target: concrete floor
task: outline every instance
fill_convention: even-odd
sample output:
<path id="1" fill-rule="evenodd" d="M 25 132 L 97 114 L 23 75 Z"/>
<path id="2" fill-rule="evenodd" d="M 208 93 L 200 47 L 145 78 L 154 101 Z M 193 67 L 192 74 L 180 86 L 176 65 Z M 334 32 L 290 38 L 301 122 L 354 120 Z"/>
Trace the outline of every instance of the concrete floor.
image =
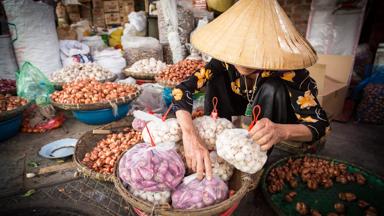
<path id="1" fill-rule="evenodd" d="M 112 184 L 108 183 L 102 183 L 74 176 L 76 170 L 71 158 L 64 160 L 49 160 L 38 156 L 38 151 L 43 145 L 55 140 L 68 137 L 79 138 L 83 133 L 96 127 L 83 124 L 71 118 L 65 122 L 64 127 L 44 134 L 20 134 L 0 144 L 0 191 L 0 215 L 24 215 L 11 212 L 16 208 L 25 208 L 25 214 L 31 208 L 54 206 L 58 209 L 63 208 L 73 209 L 73 215 L 132 215 L 132 210 L 117 193 Z M 350 122 L 345 124 L 333 122 L 331 126 L 333 130 L 324 149 L 319 154 L 328 156 L 354 163 L 374 172 L 384 177 L 384 152 L 384 126 L 358 124 Z M 242 201 L 234 215 L 275 215 L 265 200 L 258 187 L 254 192 L 249 193 Z M 289 154 L 275 149 L 268 161 L 268 165 Z M 20 195 L 31 189 L 35 189 L 36 193 L 29 197 L 21 197 Z M 29 180 L 24 177 L 27 172 L 42 173 Z M 36 162 L 40 165 L 36 167 L 28 166 L 28 162 Z"/>

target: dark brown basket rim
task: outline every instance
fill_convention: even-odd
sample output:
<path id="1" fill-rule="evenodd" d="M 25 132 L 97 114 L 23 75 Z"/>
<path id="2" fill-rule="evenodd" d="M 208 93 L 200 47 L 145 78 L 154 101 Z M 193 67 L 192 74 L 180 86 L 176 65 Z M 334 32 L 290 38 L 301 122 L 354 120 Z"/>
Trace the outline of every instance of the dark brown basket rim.
<path id="1" fill-rule="evenodd" d="M 31 102 L 26 102 L 28 103 L 24 105 L 12 110 L 8 111 L 0 112 L 0 122 L 3 121 L 7 120 L 24 112 L 24 110 L 26 110 L 31 104 Z"/>
<path id="2" fill-rule="evenodd" d="M 110 182 L 114 182 L 114 175 L 112 174 L 103 174 L 95 171 L 91 169 L 86 166 L 81 162 L 83 156 L 79 153 L 80 149 L 79 151 L 81 145 L 88 145 L 90 150 L 94 148 L 96 146 L 97 142 L 93 143 L 94 142 L 90 143 L 85 140 L 88 135 L 92 135 L 92 131 L 88 131 L 82 135 L 77 142 L 74 152 L 73 156 L 73 160 L 76 165 L 79 172 L 85 176 L 96 180 Z M 97 129 L 106 129 L 113 130 L 127 128 L 127 127 L 132 128 L 128 125 L 124 125 L 116 127 L 112 127 L 112 128 L 107 125 L 102 126 Z M 105 138 L 106 135 L 102 136 Z M 130 148 L 133 146 L 129 147 Z"/>
<path id="3" fill-rule="evenodd" d="M 112 100 L 107 102 L 90 104 L 64 104 L 58 103 L 51 101 L 52 105 L 58 108 L 65 110 L 94 110 L 111 108 L 113 106 L 110 104 L 114 104 L 119 105 L 128 103 L 132 101 L 137 98 L 140 94 L 142 90 L 141 87 L 135 84 L 134 86 L 138 89 L 137 90 L 136 92 L 130 95 L 123 98 L 120 98 Z"/>
<path id="4" fill-rule="evenodd" d="M 241 176 L 242 184 L 241 188 L 232 196 L 225 200 L 217 204 L 203 208 L 197 209 L 184 210 L 178 209 L 174 209 L 168 205 L 163 205 L 155 206 L 149 202 L 136 197 L 125 188 L 120 178 L 119 179 L 118 168 L 119 164 L 122 157 L 126 152 L 122 153 L 116 162 L 114 169 L 113 178 L 115 186 L 117 190 L 124 200 L 134 207 L 139 209 L 145 212 L 152 212 L 156 214 L 171 216 L 182 216 L 187 215 L 191 216 L 212 215 L 220 214 L 230 208 L 235 204 L 241 201 L 241 199 L 245 196 L 247 192 L 254 189 L 259 183 L 263 172 L 263 170 L 261 170 L 256 173 L 252 175 L 243 172 L 239 172 Z"/>

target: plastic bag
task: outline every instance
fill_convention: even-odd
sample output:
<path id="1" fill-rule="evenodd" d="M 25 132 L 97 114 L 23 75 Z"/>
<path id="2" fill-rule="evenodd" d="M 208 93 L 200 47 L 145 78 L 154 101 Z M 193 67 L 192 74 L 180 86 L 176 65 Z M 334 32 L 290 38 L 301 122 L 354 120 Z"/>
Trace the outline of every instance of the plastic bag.
<path id="1" fill-rule="evenodd" d="M 108 39 L 109 45 L 110 46 L 116 48 L 122 48 L 121 38 L 123 34 L 123 29 L 121 28 L 115 28 L 117 29 L 113 29 L 109 35 L 109 41 Z"/>
<path id="2" fill-rule="evenodd" d="M 211 153 L 210 151 L 210 156 L 212 167 L 212 171 L 213 175 L 217 176 L 224 181 L 228 181 L 232 176 L 233 175 L 234 167 L 223 159 L 218 156 L 216 151 L 212 151 Z"/>
<path id="3" fill-rule="evenodd" d="M 91 54 L 93 55 L 96 51 L 100 51 L 106 48 L 106 46 L 104 42 L 101 37 L 96 35 L 97 36 L 93 36 L 83 37 L 81 41 L 81 42 L 85 44 L 89 47 L 90 51 Z"/>
<path id="4" fill-rule="evenodd" d="M 120 49 L 119 49 L 108 48 L 101 51 L 96 51 L 94 54 L 94 59 L 97 64 L 117 75 L 122 75 L 122 71 L 126 66 L 126 62 Z"/>
<path id="5" fill-rule="evenodd" d="M 148 122 L 149 122 L 148 119 L 142 118 L 141 119 L 140 113 L 144 113 L 145 112 L 138 110 L 137 111 L 133 111 L 134 119 L 132 122 L 132 128 L 136 130 L 137 131 L 143 131 L 143 130 Z M 159 114 L 145 113 L 145 114 L 149 115 L 153 115 L 158 118 L 161 118 L 161 115 Z"/>
<path id="6" fill-rule="evenodd" d="M 135 196 L 155 204 L 165 204 L 169 203 L 171 197 L 171 193 L 170 191 L 152 192 L 141 190 L 136 190 L 131 187 L 129 187 L 129 191 Z"/>
<path id="7" fill-rule="evenodd" d="M 89 54 L 90 50 L 88 46 L 75 40 L 61 40 L 60 43 L 60 56 L 62 63 L 64 67 L 71 65 L 75 63 L 84 63 L 91 62 L 92 60 L 91 56 Z"/>
<path id="8" fill-rule="evenodd" d="M 201 116 L 203 117 L 194 118 L 193 123 L 200 137 L 204 142 L 209 150 L 214 150 L 216 147 L 216 141 L 217 135 L 224 131 L 222 130 L 234 128 L 234 125 L 228 120 L 224 118 L 219 118 L 215 119 L 209 116 Z"/>
<path id="9" fill-rule="evenodd" d="M 163 87 L 157 84 L 145 84 L 141 85 L 142 88 L 142 92 L 136 100 L 132 102 L 132 109 L 137 110 L 141 110 L 149 112 L 160 113 L 162 113 L 166 111 L 167 107 L 165 103 L 165 102 L 161 96 L 162 96 Z"/>
<path id="10" fill-rule="evenodd" d="M 56 114 L 55 109 L 51 106 L 53 105 L 42 106 L 38 106 L 34 104 L 30 107 L 24 112 L 22 126 L 21 130 L 22 132 L 31 133 L 40 133 L 45 132 L 48 130 L 50 130 L 61 127 L 64 124 L 65 118 L 63 113 Z"/>
<path id="11" fill-rule="evenodd" d="M 44 74 L 37 68 L 30 63 L 29 62 L 25 62 L 17 73 L 17 95 L 26 99 L 31 102 L 34 102 L 39 105 L 43 105 L 50 104 L 50 94 L 54 92 L 54 86 Z"/>
<path id="12" fill-rule="evenodd" d="M 157 39 L 150 37 L 129 37 L 122 41 L 122 43 L 123 47 L 126 53 L 125 54 L 128 66 L 130 66 L 134 63 L 140 60 L 147 58 L 147 59 L 152 57 L 158 60 L 163 60 L 163 54 L 162 47 Z"/>
<path id="13" fill-rule="evenodd" d="M 216 145 L 217 150 L 217 154 L 222 158 L 235 167 L 240 170 L 247 173 L 253 174 L 260 170 L 266 162 L 267 158 L 266 152 L 260 151 L 260 146 L 251 139 L 247 130 L 243 129 L 225 129 L 222 133 L 217 136 Z"/>
<path id="14" fill-rule="evenodd" d="M 195 209 L 213 205 L 218 203 L 228 198 L 228 187 L 223 180 L 216 176 L 214 176 L 210 181 L 205 178 L 201 181 L 196 178 L 196 174 L 193 174 L 184 178 L 183 183 L 178 186 L 176 190 L 172 194 L 172 207 L 179 209 Z"/>
<path id="15" fill-rule="evenodd" d="M 138 32 L 141 32 L 145 30 L 146 29 L 146 25 L 147 21 L 146 16 L 144 11 L 141 11 L 137 12 L 131 12 L 128 16 L 128 17 L 130 24 L 132 24 Z"/>
<path id="16" fill-rule="evenodd" d="M 141 190 L 154 192 L 174 190 L 176 187 L 183 179 L 185 172 L 185 167 L 180 157 L 176 152 L 174 143 L 163 143 L 153 146 L 147 143 L 142 143 L 136 145 L 126 152 L 121 159 L 119 165 L 119 177 L 126 183 L 136 190 Z"/>
<path id="17" fill-rule="evenodd" d="M 175 143 L 181 140 L 182 136 L 182 132 L 176 118 L 171 118 L 164 121 L 160 119 L 154 120 L 151 121 L 147 124 L 148 130 L 147 130 L 143 130 L 143 139 L 145 142 L 150 143 L 152 139 L 155 144 L 166 142 L 175 142 Z M 149 135 L 148 131 L 149 130 L 150 134 Z"/>
<path id="18" fill-rule="evenodd" d="M 88 20 L 83 20 L 71 25 L 71 28 L 76 30 L 77 36 L 77 40 L 83 42 L 84 37 L 90 34 L 91 30 L 91 28 Z"/>

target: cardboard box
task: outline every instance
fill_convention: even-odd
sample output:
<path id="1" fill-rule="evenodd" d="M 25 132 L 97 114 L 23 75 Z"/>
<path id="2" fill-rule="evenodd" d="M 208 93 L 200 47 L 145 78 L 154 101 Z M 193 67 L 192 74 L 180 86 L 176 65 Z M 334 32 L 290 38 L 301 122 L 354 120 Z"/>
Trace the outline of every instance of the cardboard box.
<path id="1" fill-rule="evenodd" d="M 114 25 L 119 24 L 117 25 L 121 24 L 120 13 L 106 13 L 104 14 L 105 20 L 106 25 Z"/>
<path id="2" fill-rule="evenodd" d="M 104 12 L 119 12 L 119 2 L 116 0 L 114 1 L 104 1 Z"/>
<path id="3" fill-rule="evenodd" d="M 326 112 L 329 119 L 333 119 L 342 112 L 344 101 L 347 95 L 350 78 L 353 66 L 353 56 L 325 55 L 318 55 L 319 59 L 317 63 L 308 69 L 312 78 L 316 81 L 318 89 L 318 99 L 323 108 Z"/>
<path id="4" fill-rule="evenodd" d="M 104 6 L 104 1 L 102 0 L 92 0 L 92 4 L 94 9 L 97 8 L 103 8 Z"/>
<path id="5" fill-rule="evenodd" d="M 83 6 L 80 7 L 80 15 L 82 19 L 86 19 L 90 21 L 91 21 L 92 14 L 91 13 L 91 3 L 83 3 Z"/>

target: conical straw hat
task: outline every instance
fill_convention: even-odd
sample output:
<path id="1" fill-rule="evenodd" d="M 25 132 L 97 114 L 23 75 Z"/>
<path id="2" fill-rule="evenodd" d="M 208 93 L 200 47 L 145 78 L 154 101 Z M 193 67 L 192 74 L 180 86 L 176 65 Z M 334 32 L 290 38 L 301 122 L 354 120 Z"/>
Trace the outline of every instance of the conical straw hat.
<path id="1" fill-rule="evenodd" d="M 200 51 L 222 61 L 232 64 L 240 65 L 248 68 L 274 70 L 289 70 L 306 68 L 314 64 L 317 60 L 317 56 L 315 51 L 305 38 L 297 31 L 283 10 L 279 5 L 276 0 L 240 0 L 224 13 L 210 23 L 198 29 L 192 34 L 191 41 L 194 46 Z"/>

